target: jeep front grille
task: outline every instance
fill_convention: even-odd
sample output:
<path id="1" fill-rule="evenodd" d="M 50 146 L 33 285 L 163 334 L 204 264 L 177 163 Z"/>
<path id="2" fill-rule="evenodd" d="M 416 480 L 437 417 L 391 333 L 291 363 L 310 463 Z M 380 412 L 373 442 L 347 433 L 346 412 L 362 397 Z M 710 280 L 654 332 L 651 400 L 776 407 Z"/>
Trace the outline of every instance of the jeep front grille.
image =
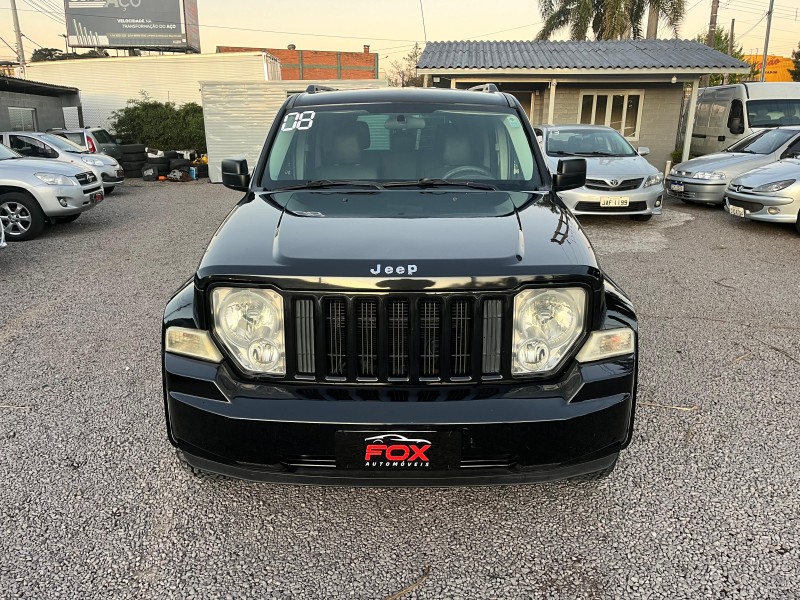
<path id="1" fill-rule="evenodd" d="M 504 298 L 494 295 L 471 297 L 447 294 L 435 295 L 416 294 L 399 297 L 390 295 L 376 297 L 364 296 L 347 297 L 322 295 L 312 298 L 301 297 L 290 300 L 293 317 L 289 322 L 295 329 L 288 335 L 294 346 L 288 349 L 291 358 L 289 375 L 302 379 L 325 381 L 375 382 L 380 381 L 469 381 L 484 378 L 497 378 L 501 375 L 506 305 Z"/>

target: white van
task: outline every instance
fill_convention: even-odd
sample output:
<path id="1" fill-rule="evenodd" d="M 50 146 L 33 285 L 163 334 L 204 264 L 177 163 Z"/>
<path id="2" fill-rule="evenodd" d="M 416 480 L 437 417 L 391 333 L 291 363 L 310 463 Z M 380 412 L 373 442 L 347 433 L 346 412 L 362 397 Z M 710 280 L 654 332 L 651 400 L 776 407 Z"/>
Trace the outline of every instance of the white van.
<path id="1" fill-rule="evenodd" d="M 741 139 L 759 130 L 784 125 L 800 125 L 800 83 L 774 82 L 744 83 L 704 88 L 699 90 L 690 152 L 692 156 L 700 156 L 721 151 Z"/>

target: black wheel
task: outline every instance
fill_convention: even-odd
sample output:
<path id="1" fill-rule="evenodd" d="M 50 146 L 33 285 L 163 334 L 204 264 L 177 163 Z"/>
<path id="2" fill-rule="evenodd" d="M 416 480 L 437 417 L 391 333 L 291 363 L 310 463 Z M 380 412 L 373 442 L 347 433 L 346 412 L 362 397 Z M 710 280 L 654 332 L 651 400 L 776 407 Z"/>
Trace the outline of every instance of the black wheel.
<path id="1" fill-rule="evenodd" d="M 642 222 L 646 222 L 652 219 L 653 214 L 648 214 L 644 215 L 631 215 L 630 218 L 634 221 Z"/>
<path id="2" fill-rule="evenodd" d="M 570 478 L 570 481 L 579 482 L 585 482 L 602 480 L 610 476 L 610 475 L 615 469 L 617 460 L 615 460 L 611 465 L 603 469 Z"/>
<path id="3" fill-rule="evenodd" d="M 795 225 L 796 229 L 798 234 L 800 234 L 800 213 L 798 213 L 798 219 Z"/>
<path id="4" fill-rule="evenodd" d="M 170 159 L 169 166 L 170 170 L 174 170 L 179 169 L 190 166 L 190 161 L 180 158 L 178 159 Z"/>
<path id="5" fill-rule="evenodd" d="M 230 478 L 224 475 L 207 471 L 193 466 L 186 460 L 181 451 L 177 451 L 176 454 L 179 464 L 184 471 L 194 476 L 202 479 L 217 480 L 229 480 Z"/>
<path id="6" fill-rule="evenodd" d="M 182 155 L 175 151 L 165 151 L 164 154 L 165 158 L 170 159 L 174 159 L 183 158 Z"/>
<path id="7" fill-rule="evenodd" d="M 115 185 L 104 189 L 104 194 L 107 196 L 113 193 L 115 189 Z"/>
<path id="8" fill-rule="evenodd" d="M 71 223 L 77 220 L 81 216 L 81 212 L 77 214 L 69 215 L 70 216 L 58 217 L 56 219 L 56 223 L 62 224 Z"/>
<path id="9" fill-rule="evenodd" d="M 142 176 L 142 169 L 140 168 L 138 169 L 133 169 L 131 170 L 125 169 L 125 177 L 128 178 L 141 178 Z"/>
<path id="10" fill-rule="evenodd" d="M 143 144 L 122 144 L 120 147 L 123 153 L 129 154 L 138 153 L 142 153 L 146 152 L 146 146 Z"/>
<path id="11" fill-rule="evenodd" d="M 41 234 L 45 225 L 45 216 L 37 201 L 25 194 L 17 192 L 10 192 L 0 196 L 0 226 L 4 227 L 6 241 L 24 241 L 32 239 Z"/>
<path id="12" fill-rule="evenodd" d="M 126 161 L 122 162 L 122 167 L 124 171 L 133 170 L 141 170 L 144 165 L 147 162 L 143 160 L 141 161 Z"/>
<path id="13" fill-rule="evenodd" d="M 171 159 L 167 157 L 161 156 L 154 157 L 148 157 L 147 162 L 152 165 L 169 165 Z"/>

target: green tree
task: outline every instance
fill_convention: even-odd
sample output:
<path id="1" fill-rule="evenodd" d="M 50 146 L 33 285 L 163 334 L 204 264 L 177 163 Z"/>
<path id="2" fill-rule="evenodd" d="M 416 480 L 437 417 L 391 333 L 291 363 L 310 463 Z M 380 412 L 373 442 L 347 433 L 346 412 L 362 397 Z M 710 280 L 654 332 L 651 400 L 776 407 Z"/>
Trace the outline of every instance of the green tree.
<path id="1" fill-rule="evenodd" d="M 388 75 L 388 79 L 391 86 L 398 87 L 421 87 L 423 84 L 423 76 L 417 74 L 417 65 L 422 53 L 422 48 L 416 43 L 413 48 L 401 61 L 392 61 Z"/>
<path id="2" fill-rule="evenodd" d="M 37 48 L 32 54 L 31 58 L 32 62 L 40 62 L 58 60 L 62 58 L 63 53 L 61 50 L 53 48 Z"/>
<path id="3" fill-rule="evenodd" d="M 800 82 L 800 42 L 797 49 L 793 51 L 791 57 L 794 63 L 794 69 L 790 69 L 789 72 L 793 82 Z"/>
<path id="4" fill-rule="evenodd" d="M 738 59 L 744 61 L 744 57 L 743 50 L 741 45 L 734 45 L 732 52 L 728 53 L 730 42 L 730 32 L 721 27 L 717 27 L 714 33 L 714 49 Z M 756 66 L 751 64 L 751 71 L 746 75 L 728 75 L 727 83 L 737 83 L 741 81 L 753 80 L 757 77 L 760 71 Z M 722 85 L 725 81 L 724 76 L 720 74 L 711 74 L 709 81 L 709 86 Z M 705 44 L 707 39 L 707 32 L 698 35 L 696 41 Z"/>
<path id="5" fill-rule="evenodd" d="M 187 103 L 178 107 L 174 102 L 159 102 L 150 97 L 143 91 L 140 98 L 128 100 L 126 107 L 113 113 L 111 127 L 124 143 L 138 143 L 165 150 L 176 150 L 195 149 L 201 152 L 206 152 L 206 142 L 202 107 L 195 103 Z"/>
<path id="6" fill-rule="evenodd" d="M 685 13 L 685 0 L 540 0 L 539 10 L 545 23 L 536 38 L 540 40 L 546 40 L 562 29 L 568 29 L 572 40 L 583 40 L 588 39 L 590 27 L 595 40 L 632 39 L 639 39 L 643 37 L 643 21 L 648 10 L 652 7 L 653 11 L 671 27 L 675 36 Z"/>

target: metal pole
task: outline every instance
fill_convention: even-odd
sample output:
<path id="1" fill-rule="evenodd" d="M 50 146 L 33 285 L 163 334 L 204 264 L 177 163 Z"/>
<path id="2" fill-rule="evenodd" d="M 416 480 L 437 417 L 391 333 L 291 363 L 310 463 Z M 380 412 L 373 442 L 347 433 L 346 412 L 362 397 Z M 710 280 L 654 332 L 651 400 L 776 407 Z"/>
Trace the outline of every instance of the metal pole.
<path id="1" fill-rule="evenodd" d="M 22 76 L 24 79 L 26 76 L 26 63 L 24 50 L 16 5 L 16 0 L 10 0 L 11 9 L 16 38 L 17 54 L 17 58 L 20 65 Z"/>
<path id="2" fill-rule="evenodd" d="M 707 34 L 706 45 L 712 48 L 715 48 L 715 37 L 719 0 L 712 0 L 711 11 L 708 33 Z M 705 87 L 709 85 L 710 81 L 710 75 L 704 75 L 701 82 L 702 86 Z"/>
<path id="3" fill-rule="evenodd" d="M 770 34 L 772 17 L 773 15 L 774 0 L 770 0 L 769 10 L 767 14 L 767 25 L 765 39 L 765 43 L 762 61 L 762 66 L 760 76 L 760 81 L 764 83 L 766 73 L 768 49 Z M 13 6 L 13 0 L 12 1 Z"/>
<path id="4" fill-rule="evenodd" d="M 729 34 L 728 55 L 732 56 L 734 48 L 734 37 L 735 19 L 732 19 Z M 723 78 L 723 83 L 725 84 L 729 83 L 731 75 L 726 73 Z"/>

